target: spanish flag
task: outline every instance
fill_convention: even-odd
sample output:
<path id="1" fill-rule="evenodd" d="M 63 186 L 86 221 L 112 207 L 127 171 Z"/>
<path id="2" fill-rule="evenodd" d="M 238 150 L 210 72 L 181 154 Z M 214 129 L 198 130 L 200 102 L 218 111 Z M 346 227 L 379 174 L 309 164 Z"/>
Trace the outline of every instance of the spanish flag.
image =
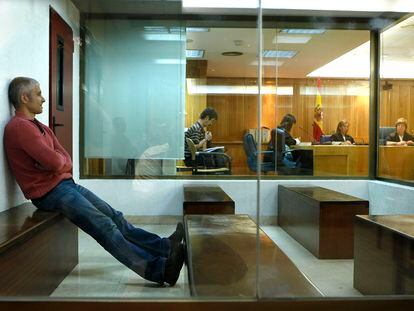
<path id="1" fill-rule="evenodd" d="M 321 82 L 319 77 L 317 80 L 317 82 L 316 97 L 314 111 L 313 133 L 313 137 L 316 142 L 320 142 L 321 135 L 323 135 L 323 120 L 322 103 L 321 92 L 320 90 Z"/>

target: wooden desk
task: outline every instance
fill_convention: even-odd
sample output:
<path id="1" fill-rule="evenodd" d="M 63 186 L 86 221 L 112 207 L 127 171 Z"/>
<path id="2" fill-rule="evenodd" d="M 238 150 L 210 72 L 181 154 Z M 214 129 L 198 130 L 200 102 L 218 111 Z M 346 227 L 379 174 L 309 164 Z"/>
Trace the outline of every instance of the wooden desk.
<path id="1" fill-rule="evenodd" d="M 323 259 L 348 259 L 353 258 L 354 245 L 353 234 L 354 216 L 357 214 L 368 214 L 369 210 L 369 202 L 352 196 L 320 187 L 288 187 L 279 185 L 278 190 L 278 223 L 282 228 L 318 258 Z"/>
<path id="2" fill-rule="evenodd" d="M 235 204 L 231 197 L 226 194 L 219 186 L 184 186 L 184 191 L 183 214 L 235 214 Z"/>
<path id="3" fill-rule="evenodd" d="M 379 146 L 379 176 L 381 177 L 397 179 L 407 180 L 414 181 L 414 147 L 410 146 Z"/>
<path id="4" fill-rule="evenodd" d="M 414 295 L 414 215 L 390 215 L 374 216 L 357 216 L 355 222 L 355 246 L 354 269 L 354 287 L 364 294 L 371 295 L 406 294 Z"/>
<path id="5" fill-rule="evenodd" d="M 321 296 L 320 292 L 314 286 L 297 268 L 291 261 L 263 231 L 259 229 L 260 239 L 260 263 L 259 270 L 257 270 L 257 225 L 246 215 L 186 215 L 185 220 L 188 260 L 189 282 L 192 296 L 203 297 L 228 297 L 247 298 L 294 297 L 302 297 Z M 259 281 L 257 285 L 257 276 Z"/>
<path id="6" fill-rule="evenodd" d="M 320 145 L 304 146 L 301 145 L 297 146 L 292 146 L 293 149 L 309 149 L 313 150 L 313 156 L 314 176 L 368 176 L 368 145 L 353 145 L 349 146 L 343 145 Z"/>

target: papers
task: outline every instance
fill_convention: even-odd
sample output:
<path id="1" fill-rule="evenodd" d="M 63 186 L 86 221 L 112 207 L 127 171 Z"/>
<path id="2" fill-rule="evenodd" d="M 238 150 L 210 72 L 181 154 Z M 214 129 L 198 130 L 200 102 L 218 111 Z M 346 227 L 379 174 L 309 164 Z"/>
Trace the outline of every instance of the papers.
<path id="1" fill-rule="evenodd" d="M 224 151 L 224 146 L 217 146 L 215 147 L 208 148 L 202 151 L 206 152 L 212 152 L 222 150 Z"/>

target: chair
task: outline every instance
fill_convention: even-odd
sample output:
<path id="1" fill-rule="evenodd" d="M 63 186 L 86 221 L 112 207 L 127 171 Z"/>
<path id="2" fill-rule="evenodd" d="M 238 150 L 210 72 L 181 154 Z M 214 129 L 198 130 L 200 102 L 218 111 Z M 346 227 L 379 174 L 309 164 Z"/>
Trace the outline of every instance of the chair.
<path id="1" fill-rule="evenodd" d="M 331 139 L 332 135 L 321 135 L 320 139 L 320 143 L 323 144 L 329 144 L 331 143 Z"/>
<path id="2" fill-rule="evenodd" d="M 231 175 L 231 158 L 227 154 L 219 152 L 206 152 L 198 151 L 194 143 L 190 138 L 186 138 L 186 141 L 191 153 L 192 169 L 192 175 Z M 208 168 L 204 165 L 200 166 L 199 163 L 204 161 L 200 161 L 200 157 L 206 156 L 204 155 L 210 155 L 218 158 L 222 157 L 225 163 L 227 164 L 226 167 L 214 168 Z"/>
<path id="3" fill-rule="evenodd" d="M 257 172 L 258 157 L 259 155 L 255 141 L 253 136 L 250 132 L 244 135 L 243 142 L 244 149 L 247 157 L 247 163 L 250 170 L 254 172 Z M 272 160 L 268 161 L 263 161 L 261 164 L 260 171 L 264 173 L 275 170 L 274 163 Z M 273 151 L 261 151 L 261 155 L 267 156 L 267 158 L 273 159 Z"/>
<path id="4" fill-rule="evenodd" d="M 273 144 L 275 144 L 275 148 L 277 152 L 276 157 L 276 170 L 279 175 L 313 175 L 313 150 L 304 150 L 300 149 L 288 150 L 286 148 L 285 135 L 286 137 L 285 131 L 282 129 L 276 128 L 278 129 L 273 129 L 271 135 Z M 275 138 L 274 138 L 276 132 L 277 134 L 276 144 L 274 142 Z"/>
<path id="5" fill-rule="evenodd" d="M 380 127 L 379 130 L 379 145 L 386 145 L 386 142 L 388 135 L 396 131 L 395 127 Z"/>

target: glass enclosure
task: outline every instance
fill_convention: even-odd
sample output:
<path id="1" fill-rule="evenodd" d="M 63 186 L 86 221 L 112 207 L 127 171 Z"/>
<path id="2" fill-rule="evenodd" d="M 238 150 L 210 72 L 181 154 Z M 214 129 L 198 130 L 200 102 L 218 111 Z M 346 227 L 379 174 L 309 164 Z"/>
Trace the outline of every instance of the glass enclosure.
<path id="1" fill-rule="evenodd" d="M 258 301 L 348 298 L 359 299 L 365 296 L 413 295 L 413 231 L 406 219 L 384 219 L 369 204 L 374 200 L 371 188 L 375 178 L 407 183 L 411 188 L 414 177 L 413 153 L 414 139 L 414 19 L 404 13 L 386 14 L 386 10 L 361 16 L 348 11 L 264 10 L 260 1 L 250 1 L 249 7 L 186 7 L 183 1 L 119 1 L 86 1 L 73 1 L 80 15 L 79 62 L 80 79 L 79 120 L 79 183 L 92 190 L 127 216 L 128 220 L 140 228 L 168 238 L 179 220 L 185 223 L 186 262 L 175 287 L 161 286 L 145 280 L 122 265 L 84 233 L 79 231 L 79 264 L 49 296 L 60 299 L 75 298 L 97 299 Z M 380 76 L 371 75 L 373 63 L 369 44 L 377 31 L 380 45 Z M 384 261 L 368 270 L 374 253 L 384 255 Z M 372 81 L 379 81 L 378 103 L 372 100 Z M 363 249 L 379 246 L 366 255 Z M 379 224 L 381 229 L 371 229 L 373 223 Z"/>
<path id="2" fill-rule="evenodd" d="M 411 43 L 414 35 L 412 28 L 413 18 L 409 17 L 385 31 L 381 36 L 381 60 L 380 64 L 381 80 L 380 95 L 379 118 L 379 149 L 378 176 L 389 179 L 399 180 L 405 182 L 412 182 L 414 178 L 414 168 L 411 153 L 414 149 L 410 148 L 413 144 L 413 130 L 412 125 L 414 121 L 414 114 L 413 110 L 414 100 L 412 92 L 413 88 L 413 84 L 412 67 L 414 63 L 412 53 Z"/>

